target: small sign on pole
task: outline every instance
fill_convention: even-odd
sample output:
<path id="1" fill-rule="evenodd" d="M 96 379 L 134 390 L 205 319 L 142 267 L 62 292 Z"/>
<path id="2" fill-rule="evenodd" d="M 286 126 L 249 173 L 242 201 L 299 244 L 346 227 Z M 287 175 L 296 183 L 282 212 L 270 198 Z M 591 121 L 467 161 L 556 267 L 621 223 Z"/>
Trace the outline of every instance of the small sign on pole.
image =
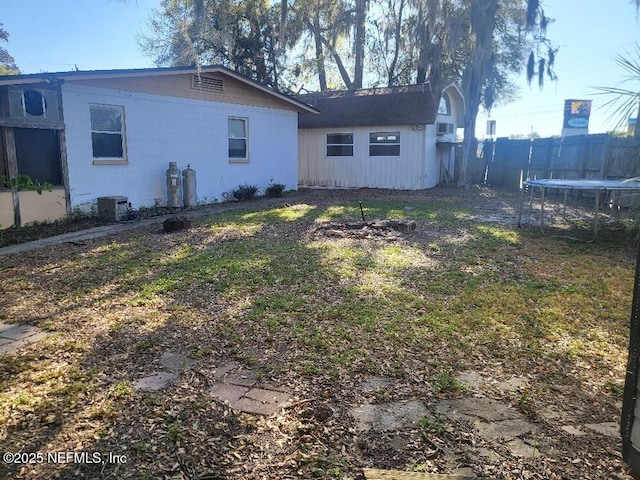
<path id="1" fill-rule="evenodd" d="M 493 137 L 496 133 L 496 120 L 487 120 L 486 134 L 491 137 Z"/>

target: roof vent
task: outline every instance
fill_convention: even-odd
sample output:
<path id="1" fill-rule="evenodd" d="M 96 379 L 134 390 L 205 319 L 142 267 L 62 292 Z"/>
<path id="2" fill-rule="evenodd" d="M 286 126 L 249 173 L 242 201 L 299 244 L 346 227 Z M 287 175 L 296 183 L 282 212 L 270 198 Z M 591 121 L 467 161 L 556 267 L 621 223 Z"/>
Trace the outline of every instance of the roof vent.
<path id="1" fill-rule="evenodd" d="M 191 88 L 194 89 L 208 92 L 217 93 L 223 93 L 223 81 L 220 79 L 211 78 L 202 76 L 195 73 L 192 77 L 192 81 Z"/>

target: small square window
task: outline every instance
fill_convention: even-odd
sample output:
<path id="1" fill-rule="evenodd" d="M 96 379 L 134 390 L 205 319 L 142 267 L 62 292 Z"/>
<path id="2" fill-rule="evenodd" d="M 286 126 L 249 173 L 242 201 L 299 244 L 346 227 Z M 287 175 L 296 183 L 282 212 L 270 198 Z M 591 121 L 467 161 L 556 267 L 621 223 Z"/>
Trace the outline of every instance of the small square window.
<path id="1" fill-rule="evenodd" d="M 353 156 L 353 133 L 333 133 L 326 135 L 326 156 Z"/>
<path id="2" fill-rule="evenodd" d="M 229 117 L 228 122 L 228 153 L 230 161 L 248 161 L 248 147 L 247 122 L 246 118 Z"/>
<path id="3" fill-rule="evenodd" d="M 92 140 L 93 159 L 95 164 L 103 163 L 126 162 L 124 107 L 120 106 L 100 105 L 90 105 L 91 136 Z"/>
<path id="4" fill-rule="evenodd" d="M 369 146 L 369 156 L 400 156 L 400 132 L 376 132 L 374 133 L 370 133 Z"/>

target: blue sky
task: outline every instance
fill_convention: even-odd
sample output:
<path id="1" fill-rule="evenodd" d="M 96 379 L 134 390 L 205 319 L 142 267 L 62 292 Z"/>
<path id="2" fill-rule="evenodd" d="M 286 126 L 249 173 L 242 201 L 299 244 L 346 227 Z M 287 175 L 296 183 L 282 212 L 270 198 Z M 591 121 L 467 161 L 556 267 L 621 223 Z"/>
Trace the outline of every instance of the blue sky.
<path id="1" fill-rule="evenodd" d="M 633 52 L 635 41 L 640 42 L 640 20 L 636 15 L 635 8 L 629 0 L 544 0 L 547 15 L 556 19 L 547 32 L 549 37 L 560 49 L 557 58 L 556 72 L 559 78 L 556 83 L 548 82 L 542 92 L 535 85 L 529 89 L 523 76 L 520 80 L 522 94 L 516 102 L 494 109 L 491 116 L 497 123 L 497 136 L 504 136 L 529 133 L 533 130 L 543 136 L 559 135 L 562 125 L 564 99 L 585 99 L 594 101 L 589 129 L 591 133 L 606 132 L 615 126 L 604 106 L 606 99 L 595 94 L 594 86 L 621 86 L 626 73 L 613 62 L 614 55 Z M 11 36 L 8 43 L 3 44 L 14 57 L 18 65 L 24 73 L 72 70 L 76 66 L 81 69 L 140 68 L 153 66 L 151 59 L 144 56 L 137 45 L 136 36 L 146 31 L 150 9 L 159 7 L 160 0 L 3 0 L 0 21 Z M 477 136 L 484 138 L 487 115 L 481 114 L 478 119 Z"/>

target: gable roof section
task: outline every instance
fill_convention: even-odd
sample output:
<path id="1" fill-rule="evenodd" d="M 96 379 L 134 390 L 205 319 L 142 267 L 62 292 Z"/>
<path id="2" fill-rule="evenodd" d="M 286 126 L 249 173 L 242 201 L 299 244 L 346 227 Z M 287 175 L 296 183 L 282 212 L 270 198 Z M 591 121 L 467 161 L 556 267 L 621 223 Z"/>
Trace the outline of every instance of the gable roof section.
<path id="1" fill-rule="evenodd" d="M 312 115 L 304 114 L 299 116 L 299 128 L 306 128 L 377 126 L 408 125 L 419 125 L 434 124 L 436 116 L 436 107 L 433 101 L 429 84 L 421 84 L 387 88 L 376 88 L 351 91 L 334 91 L 314 93 L 296 96 L 299 100 L 310 105 L 320 111 L 320 115 Z"/>
<path id="2" fill-rule="evenodd" d="M 226 75 L 291 105 L 301 113 L 318 114 L 317 110 L 292 96 L 285 94 L 220 65 L 215 65 L 200 68 L 192 67 L 176 67 L 129 69 L 74 71 L 16 75 L 0 76 L 0 85 L 12 85 L 58 81 L 64 81 L 118 78 L 143 77 L 181 74 L 218 73 Z"/>

